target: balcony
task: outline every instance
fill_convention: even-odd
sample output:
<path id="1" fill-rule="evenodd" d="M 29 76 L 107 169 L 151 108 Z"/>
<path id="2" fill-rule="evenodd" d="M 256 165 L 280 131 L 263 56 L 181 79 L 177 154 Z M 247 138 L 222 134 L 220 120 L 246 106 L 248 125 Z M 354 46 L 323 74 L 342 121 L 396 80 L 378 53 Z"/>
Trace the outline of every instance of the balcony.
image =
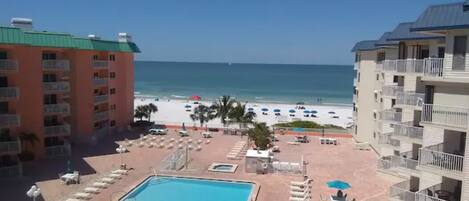
<path id="1" fill-rule="evenodd" d="M 427 58 L 426 60 L 425 58 L 425 63 L 424 72 L 423 72 L 425 77 L 436 78 L 443 78 L 443 69 L 444 59 L 442 58 Z"/>
<path id="2" fill-rule="evenodd" d="M 442 184 L 437 184 L 428 188 L 418 191 L 415 195 L 415 201 L 445 201 L 450 200 L 450 196 L 446 196 L 442 194 L 441 193 L 443 191 L 445 191 L 451 193 L 451 195 L 455 194 L 449 191 L 445 190 L 442 189 Z M 461 199 L 456 199 L 459 200 Z M 440 195 L 439 194 L 440 191 Z"/>
<path id="3" fill-rule="evenodd" d="M 398 92 L 396 98 L 396 105 L 397 107 L 402 106 L 411 106 L 418 107 L 418 110 L 423 105 L 425 94 L 421 93 L 409 92 Z"/>
<path id="4" fill-rule="evenodd" d="M 93 82 L 95 86 L 100 86 L 109 84 L 108 83 L 108 79 L 106 78 L 95 78 L 97 77 L 93 78 Z"/>
<path id="5" fill-rule="evenodd" d="M 359 70 L 360 69 L 360 65 L 359 62 L 355 62 L 354 64 L 354 68 L 353 69 L 355 70 Z"/>
<path id="6" fill-rule="evenodd" d="M 465 130 L 467 127 L 467 122 L 468 118 L 469 108 L 461 107 L 457 107 L 447 106 L 428 104 L 424 104 L 421 116 L 421 123 L 425 123 L 443 126 L 461 129 Z"/>
<path id="7" fill-rule="evenodd" d="M 21 153 L 21 144 L 19 140 L 17 139 L 18 140 L 8 141 L 0 141 L 0 155 L 6 154 L 10 155 L 14 154 L 18 154 Z"/>
<path id="8" fill-rule="evenodd" d="M 66 157 L 71 155 L 71 146 L 69 142 L 65 141 L 64 143 L 60 145 L 56 145 L 50 146 L 45 147 L 45 154 L 46 158 L 53 158 Z"/>
<path id="9" fill-rule="evenodd" d="M 19 94 L 19 88 L 17 87 L 0 87 L 0 101 L 4 101 L 15 100 L 18 98 Z"/>
<path id="10" fill-rule="evenodd" d="M 60 82 L 44 82 L 43 85 L 44 93 L 49 94 L 65 93 L 69 93 L 70 91 L 70 86 L 69 82 L 62 81 Z"/>
<path id="11" fill-rule="evenodd" d="M 107 69 L 109 66 L 109 62 L 105 60 L 93 60 L 92 63 L 93 68 L 100 69 Z"/>
<path id="12" fill-rule="evenodd" d="M 353 82 L 353 86 L 356 87 L 358 82 L 356 77 L 355 79 L 354 77 Z"/>
<path id="13" fill-rule="evenodd" d="M 383 64 L 381 63 L 377 63 L 379 64 L 376 64 L 375 72 L 382 72 L 383 70 Z"/>
<path id="14" fill-rule="evenodd" d="M 44 113 L 47 115 L 53 115 L 55 114 L 60 115 L 58 114 L 65 115 L 69 115 L 70 113 L 70 105 L 67 103 L 62 103 L 58 104 L 45 104 L 44 107 Z"/>
<path id="15" fill-rule="evenodd" d="M 96 104 L 100 103 L 107 102 L 109 97 L 108 95 L 98 95 L 94 96 L 94 103 Z"/>
<path id="16" fill-rule="evenodd" d="M 388 171 L 396 173 L 401 173 L 403 172 L 411 174 L 417 173 L 417 169 L 418 161 L 400 156 L 387 156 L 389 157 L 384 157 L 379 159 L 378 164 L 378 169 L 381 170 Z"/>
<path id="17" fill-rule="evenodd" d="M 383 64 L 383 71 L 386 72 L 394 73 L 399 74 L 421 74 L 423 73 L 424 65 L 424 60 L 422 59 L 402 59 L 398 60 L 385 60 Z"/>
<path id="18" fill-rule="evenodd" d="M 0 60 L 0 72 L 18 72 L 18 64 L 16 60 Z"/>
<path id="19" fill-rule="evenodd" d="M 402 116 L 402 112 L 397 112 L 393 110 L 385 110 L 381 112 L 380 111 L 380 116 L 381 120 L 385 121 L 396 122 L 401 122 Z"/>
<path id="20" fill-rule="evenodd" d="M 65 124 L 63 125 L 47 126 L 46 125 L 44 129 L 45 135 L 46 137 L 63 136 L 70 136 L 71 134 L 71 129 L 69 124 Z"/>
<path id="21" fill-rule="evenodd" d="M 416 196 L 416 190 L 410 190 L 410 181 L 407 180 L 393 185 L 390 187 L 389 194 L 389 200 L 394 201 L 417 201 Z M 426 200 L 429 201 L 434 201 L 432 200 Z"/>
<path id="22" fill-rule="evenodd" d="M 69 60 L 43 60 L 42 63 L 44 72 L 45 71 L 69 71 L 70 69 L 70 64 Z"/>
<path id="23" fill-rule="evenodd" d="M 411 125 L 401 124 L 394 124 L 393 126 L 394 130 L 392 135 L 394 136 L 392 137 L 402 137 L 419 140 L 420 142 L 423 138 L 423 128 L 421 127 L 416 127 Z"/>
<path id="24" fill-rule="evenodd" d="M 16 114 L 0 114 L 0 128 L 11 127 L 19 127 L 20 125 L 20 116 Z"/>
<path id="25" fill-rule="evenodd" d="M 419 163 L 418 165 L 420 169 L 431 172 L 435 174 L 445 176 L 450 178 L 461 179 L 463 175 L 463 168 L 464 156 L 450 153 L 443 152 L 443 144 L 431 145 L 433 146 L 424 147 L 419 149 Z"/>
<path id="26" fill-rule="evenodd" d="M 100 121 L 106 120 L 109 119 L 109 112 L 107 111 L 103 111 L 105 112 L 98 112 L 94 114 L 94 120 L 95 122 Z"/>
<path id="27" fill-rule="evenodd" d="M 403 92 L 403 88 L 402 86 L 388 85 L 387 85 L 382 87 L 382 96 L 385 97 L 396 97 L 398 93 Z"/>
<path id="28" fill-rule="evenodd" d="M 21 176 L 23 175 L 23 168 L 22 164 L 16 156 L 8 156 L 10 157 L 3 158 L 1 159 L 0 164 L 0 178 L 11 178 Z"/>
<path id="29" fill-rule="evenodd" d="M 380 134 L 378 140 L 378 144 L 381 144 L 379 145 L 384 146 L 393 149 L 399 149 L 400 147 L 400 141 L 395 139 L 392 139 L 391 137 L 391 133 L 382 133 L 384 134 Z"/>

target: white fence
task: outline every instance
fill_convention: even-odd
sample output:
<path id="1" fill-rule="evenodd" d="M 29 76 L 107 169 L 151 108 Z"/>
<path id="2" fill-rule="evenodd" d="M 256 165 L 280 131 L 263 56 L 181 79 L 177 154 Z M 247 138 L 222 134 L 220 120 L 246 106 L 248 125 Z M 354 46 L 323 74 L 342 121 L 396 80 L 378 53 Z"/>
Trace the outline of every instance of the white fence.
<path id="1" fill-rule="evenodd" d="M 69 71 L 70 69 L 70 65 L 69 60 L 44 60 L 42 61 L 43 65 L 43 69 L 45 70 L 49 70 L 58 71 L 58 70 L 63 71 Z"/>
<path id="2" fill-rule="evenodd" d="M 416 193 L 409 190 L 410 188 L 410 182 L 408 181 L 404 181 L 393 185 L 390 187 L 389 196 L 391 198 L 394 200 L 409 201 L 415 201 L 416 195 Z"/>
<path id="3" fill-rule="evenodd" d="M 468 118 L 469 108 L 457 107 L 447 106 L 428 104 L 424 104 L 421 116 L 421 121 L 425 123 L 429 123 L 442 125 L 460 128 L 465 129 L 467 128 L 467 122 Z"/>
<path id="4" fill-rule="evenodd" d="M 407 92 L 398 92 L 397 95 L 396 105 L 397 105 L 418 106 L 420 106 L 419 107 L 423 105 L 424 101 L 425 94 L 421 93 Z"/>
<path id="5" fill-rule="evenodd" d="M 185 167 L 189 161 L 188 150 L 186 149 L 178 149 L 172 153 L 162 160 L 160 164 L 160 171 L 178 171 Z"/>
<path id="6" fill-rule="evenodd" d="M 385 110 L 380 113 L 381 120 L 389 121 L 393 121 L 400 122 L 402 118 L 402 112 L 397 112 L 393 110 Z"/>
<path id="7" fill-rule="evenodd" d="M 383 86 L 382 89 L 382 95 L 385 96 L 397 96 L 398 93 L 403 92 L 403 88 L 402 86 L 386 85 L 388 86 Z"/>
<path id="8" fill-rule="evenodd" d="M 423 128 L 421 127 L 417 127 L 409 125 L 403 124 L 394 124 L 393 126 L 394 130 L 393 135 L 397 136 L 401 136 L 406 137 L 418 139 L 423 139 Z"/>
<path id="9" fill-rule="evenodd" d="M 383 69 L 385 72 L 402 73 L 422 73 L 424 68 L 424 60 L 410 59 L 403 59 L 399 60 L 385 60 L 384 62 Z"/>
<path id="10" fill-rule="evenodd" d="M 453 154 L 442 152 L 442 148 L 443 144 L 439 144 L 433 146 L 421 148 L 419 150 L 419 165 L 438 168 L 438 169 L 448 171 L 455 171 L 462 172 L 463 168 L 463 164 L 464 158 L 463 156 Z"/>
<path id="11" fill-rule="evenodd" d="M 426 58 L 425 61 L 424 76 L 433 77 L 443 77 L 443 67 L 444 59 L 442 58 Z"/>

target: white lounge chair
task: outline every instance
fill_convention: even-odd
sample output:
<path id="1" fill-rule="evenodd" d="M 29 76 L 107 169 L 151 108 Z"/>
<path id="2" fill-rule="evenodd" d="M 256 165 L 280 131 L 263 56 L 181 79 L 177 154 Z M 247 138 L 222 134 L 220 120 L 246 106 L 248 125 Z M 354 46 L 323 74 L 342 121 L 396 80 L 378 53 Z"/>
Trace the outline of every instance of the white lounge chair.
<path id="1" fill-rule="evenodd" d="M 304 181 L 291 181 L 290 184 L 292 186 L 298 186 L 302 187 L 307 186 L 312 182 L 312 179 L 308 179 Z"/>
<path id="2" fill-rule="evenodd" d="M 197 144 L 201 144 L 202 142 L 202 140 L 200 138 L 198 141 L 197 139 Z"/>
<path id="3" fill-rule="evenodd" d="M 121 176 L 123 175 L 117 174 L 112 173 L 107 176 L 114 179 L 119 179 L 123 177 Z"/>
<path id="4" fill-rule="evenodd" d="M 175 138 L 172 138 L 168 141 L 170 142 L 174 142 L 175 140 Z"/>
<path id="5" fill-rule="evenodd" d="M 116 174 L 127 175 L 128 174 L 128 170 L 118 169 L 116 170 L 114 170 L 110 173 Z"/>
<path id="6" fill-rule="evenodd" d="M 92 195 L 93 194 L 80 192 L 79 193 L 75 193 L 74 196 L 75 198 L 82 199 L 90 199 Z"/>
<path id="7" fill-rule="evenodd" d="M 154 143 L 152 142 L 151 142 L 147 144 L 147 147 L 150 148 L 154 147 Z"/>
<path id="8" fill-rule="evenodd" d="M 164 143 L 160 143 L 159 146 L 159 148 L 164 148 L 165 146 L 165 144 Z"/>
<path id="9" fill-rule="evenodd" d="M 311 190 L 311 186 L 300 187 L 298 186 L 290 186 L 290 191 L 300 192 L 304 192 L 309 190 L 310 188 Z"/>
<path id="10" fill-rule="evenodd" d="M 144 142 L 140 142 L 138 145 L 138 147 L 142 148 L 143 146 L 144 148 L 145 144 Z"/>
<path id="11" fill-rule="evenodd" d="M 210 140 L 206 140 L 205 144 L 209 144 L 211 141 Z"/>
<path id="12" fill-rule="evenodd" d="M 171 143 L 169 144 L 168 144 L 167 148 L 170 149 L 174 148 L 173 147 L 173 144 Z"/>
<path id="13" fill-rule="evenodd" d="M 78 199 L 73 198 L 70 198 L 65 201 L 83 201 Z"/>
<path id="14" fill-rule="evenodd" d="M 290 191 L 291 198 L 292 197 L 303 197 L 308 196 L 310 195 L 310 191 L 308 190 L 303 192 L 294 191 Z"/>
<path id="15" fill-rule="evenodd" d="M 179 139 L 178 141 L 179 143 L 183 143 L 185 141 L 183 139 Z"/>
<path id="16" fill-rule="evenodd" d="M 178 147 L 178 149 L 183 149 L 184 146 L 181 144 L 179 144 Z"/>
<path id="17" fill-rule="evenodd" d="M 115 182 L 116 181 L 112 178 L 106 177 L 104 179 L 103 177 L 101 181 L 105 183 L 111 184 Z"/>
<path id="18" fill-rule="evenodd" d="M 197 145 L 196 151 L 201 151 L 202 147 L 199 145 L 198 147 Z"/>
<path id="19" fill-rule="evenodd" d="M 192 150 L 193 149 L 192 145 L 189 145 L 186 147 L 190 150 Z"/>
<path id="20" fill-rule="evenodd" d="M 133 141 L 131 140 L 125 139 L 125 143 L 127 147 L 131 147 L 133 145 Z"/>
<path id="21" fill-rule="evenodd" d="M 95 187 L 87 187 L 83 190 L 87 193 L 92 193 L 96 194 L 100 192 L 100 189 Z"/>
<path id="22" fill-rule="evenodd" d="M 100 182 L 95 182 L 91 185 L 94 187 L 101 188 L 106 188 L 109 184 L 108 183 Z"/>
<path id="23" fill-rule="evenodd" d="M 310 196 L 309 195 L 305 197 L 290 197 L 289 200 L 292 201 L 309 201 L 310 200 Z"/>

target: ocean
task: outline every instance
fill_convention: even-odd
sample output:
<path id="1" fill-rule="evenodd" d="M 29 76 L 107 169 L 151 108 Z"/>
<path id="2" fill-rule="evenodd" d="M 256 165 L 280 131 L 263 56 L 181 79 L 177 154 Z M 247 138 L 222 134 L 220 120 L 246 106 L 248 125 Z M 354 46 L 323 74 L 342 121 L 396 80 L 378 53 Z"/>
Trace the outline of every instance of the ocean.
<path id="1" fill-rule="evenodd" d="M 203 63 L 181 62 L 169 62 L 135 61 L 135 95 L 140 96 L 164 99 L 186 99 L 193 95 L 199 95 L 204 100 L 213 100 L 223 95 L 230 95 L 242 101 L 255 102 L 292 103 L 302 102 L 309 104 L 352 105 L 354 69 L 352 65 L 307 65 L 273 64 Z"/>

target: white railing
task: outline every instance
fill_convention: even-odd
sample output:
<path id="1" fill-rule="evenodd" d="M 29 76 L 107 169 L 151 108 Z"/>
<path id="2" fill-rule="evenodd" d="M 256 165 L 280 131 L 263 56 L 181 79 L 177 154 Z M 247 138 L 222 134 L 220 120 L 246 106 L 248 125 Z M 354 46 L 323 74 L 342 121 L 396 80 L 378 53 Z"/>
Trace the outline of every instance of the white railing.
<path id="1" fill-rule="evenodd" d="M 45 131 L 45 136 L 49 136 L 47 137 L 54 136 L 68 136 L 71 134 L 71 130 L 70 125 L 66 124 L 62 125 L 50 126 L 46 126 L 44 129 Z"/>
<path id="2" fill-rule="evenodd" d="M 417 106 L 421 107 L 423 105 L 425 94 L 421 93 L 407 92 L 398 92 L 397 95 L 396 105 L 400 105 Z"/>
<path id="3" fill-rule="evenodd" d="M 108 68 L 109 62 L 105 60 L 95 60 L 93 61 L 92 62 L 92 66 L 95 68 Z"/>
<path id="4" fill-rule="evenodd" d="M 397 136 L 401 136 L 406 137 L 417 139 L 423 139 L 423 128 L 421 127 L 417 127 L 409 125 L 403 124 L 394 124 L 393 127 L 394 128 L 393 135 Z"/>
<path id="5" fill-rule="evenodd" d="M 16 99 L 18 97 L 19 93 L 19 88 L 17 87 L 0 87 L 0 99 Z"/>
<path id="6" fill-rule="evenodd" d="M 0 153 L 20 153 L 21 151 L 21 144 L 19 140 L 14 140 L 16 141 L 10 141 L 0 142 Z"/>
<path id="7" fill-rule="evenodd" d="M 42 62 L 43 66 L 43 70 L 54 71 L 69 71 L 70 69 L 70 64 L 69 60 L 43 60 Z"/>
<path id="8" fill-rule="evenodd" d="M 425 166 L 437 168 L 441 170 L 462 172 L 463 168 L 463 163 L 464 157 L 459 155 L 442 152 L 442 144 L 438 144 L 430 147 L 419 148 L 419 166 Z"/>
<path id="9" fill-rule="evenodd" d="M 71 147 L 69 143 L 67 142 L 66 142 L 62 145 L 58 145 L 46 147 L 45 148 L 46 157 L 49 158 L 55 158 L 59 157 L 70 156 L 71 154 Z"/>
<path id="10" fill-rule="evenodd" d="M 62 81 L 60 82 L 44 82 L 43 84 L 44 92 L 47 93 L 65 93 L 70 92 L 70 86 L 69 82 Z"/>
<path id="11" fill-rule="evenodd" d="M 17 72 L 18 70 L 18 62 L 15 60 L 0 60 L 0 71 L 12 71 Z"/>
<path id="12" fill-rule="evenodd" d="M 416 195 L 416 193 L 411 191 L 410 190 L 410 182 L 407 180 L 393 185 L 390 187 L 389 196 L 391 198 L 394 200 L 409 201 L 415 201 Z"/>
<path id="13" fill-rule="evenodd" d="M 94 103 L 98 103 L 107 101 L 108 99 L 108 95 L 96 95 L 98 96 L 94 96 Z"/>
<path id="14" fill-rule="evenodd" d="M 94 117 L 94 121 L 100 121 L 109 119 L 109 112 L 107 111 L 103 112 L 101 112 L 95 113 Z"/>
<path id="15" fill-rule="evenodd" d="M 355 62 L 354 64 L 354 68 L 353 69 L 355 70 L 359 70 L 360 69 L 360 65 L 359 62 Z"/>
<path id="16" fill-rule="evenodd" d="M 0 127 L 7 127 L 16 126 L 20 126 L 20 119 L 19 115 L 15 114 L 0 114 Z"/>
<path id="17" fill-rule="evenodd" d="M 393 110 L 389 109 L 390 110 L 385 110 L 381 112 L 380 111 L 380 116 L 381 120 L 390 121 L 395 121 L 400 122 L 402 118 L 402 114 L 401 112 L 397 112 Z"/>
<path id="18" fill-rule="evenodd" d="M 378 144 L 391 145 L 389 146 L 395 147 L 399 147 L 400 145 L 400 141 L 398 140 L 392 139 L 390 134 L 386 133 L 387 134 L 380 134 L 378 140 Z"/>
<path id="19" fill-rule="evenodd" d="M 93 81 L 94 85 L 98 85 L 96 86 L 103 85 L 107 85 L 108 81 L 108 79 L 106 78 L 94 78 Z"/>
<path id="20" fill-rule="evenodd" d="M 358 84 L 357 79 L 358 78 L 354 78 L 353 81 L 353 86 L 357 86 L 357 82 Z"/>
<path id="21" fill-rule="evenodd" d="M 379 64 L 376 64 L 375 72 L 382 72 L 383 70 L 383 64 L 381 63 L 377 63 Z"/>
<path id="22" fill-rule="evenodd" d="M 415 194 L 415 200 L 418 201 L 446 201 L 446 200 L 438 198 L 435 192 L 442 189 L 441 186 L 441 184 L 437 184 L 437 185 L 432 186 L 428 188 L 421 190 Z M 433 196 L 428 195 L 428 193 L 429 191 L 433 193 Z"/>
<path id="23" fill-rule="evenodd" d="M 422 59 L 401 59 L 399 60 L 385 60 L 383 64 L 383 69 L 385 72 L 400 73 L 421 73 L 423 72 L 424 64 L 424 60 Z"/>
<path id="24" fill-rule="evenodd" d="M 2 167 L 0 167 L 0 178 L 8 178 L 22 176 L 23 174 L 23 168 L 21 163 L 18 163 L 17 165 Z"/>
<path id="25" fill-rule="evenodd" d="M 443 77 L 443 69 L 444 59 L 442 58 L 427 58 L 426 60 L 425 58 L 424 76 L 433 77 Z"/>
<path id="26" fill-rule="evenodd" d="M 70 114 L 70 105 L 67 103 L 62 103 L 58 104 L 48 104 L 44 105 L 44 113 L 47 114 Z"/>
<path id="27" fill-rule="evenodd" d="M 459 107 L 446 106 L 429 104 L 424 104 L 421 116 L 421 121 L 425 123 L 429 123 L 441 125 L 454 127 L 466 129 L 467 127 L 467 122 L 468 118 L 469 108 Z"/>
<path id="28" fill-rule="evenodd" d="M 403 88 L 404 87 L 400 86 L 386 85 L 388 86 L 383 86 L 382 89 L 382 95 L 385 96 L 398 96 L 396 95 L 400 92 L 403 92 Z"/>
<path id="29" fill-rule="evenodd" d="M 379 160 L 378 165 L 378 169 L 387 170 L 389 170 L 393 168 L 403 168 L 411 170 L 416 170 L 417 164 L 418 166 L 418 161 L 416 160 L 411 159 L 402 157 L 403 156 L 387 156 L 389 157 L 381 158 Z"/>

